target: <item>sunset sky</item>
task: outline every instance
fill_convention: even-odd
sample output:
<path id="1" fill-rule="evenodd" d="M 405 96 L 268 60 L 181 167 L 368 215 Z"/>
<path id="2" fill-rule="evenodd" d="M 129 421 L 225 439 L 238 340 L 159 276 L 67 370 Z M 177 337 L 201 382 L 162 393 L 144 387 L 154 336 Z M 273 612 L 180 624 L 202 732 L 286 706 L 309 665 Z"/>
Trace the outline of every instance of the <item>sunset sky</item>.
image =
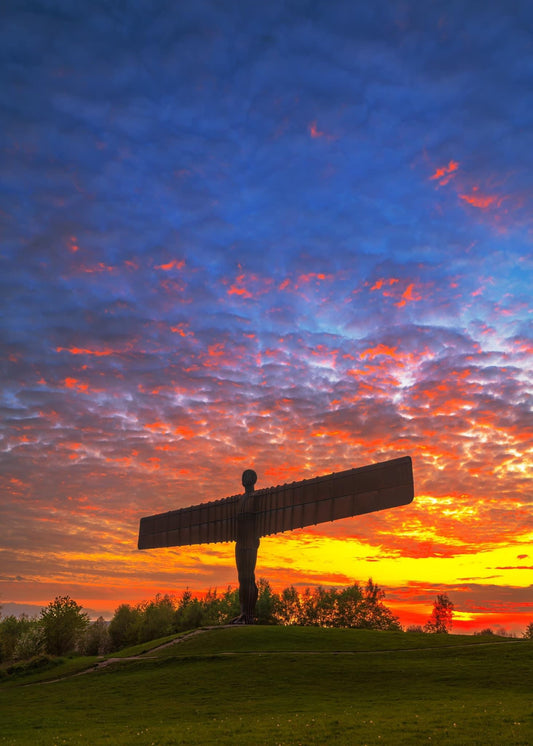
<path id="1" fill-rule="evenodd" d="M 0 11 L 2 185 L 0 254 L 1 352 L 0 481 L 1 487 L 0 602 L 43 604 L 66 593 L 84 606 L 112 612 L 119 603 L 237 584 L 231 543 L 138 552 L 137 534 L 140 517 L 238 493 L 242 469 L 255 468 L 260 488 L 407 455 L 412 456 L 416 498 L 410 506 L 262 539 L 256 573 L 275 587 L 343 586 L 372 577 L 386 592 L 386 602 L 405 624 L 427 622 L 436 593 L 448 593 L 456 608 L 455 631 L 502 627 L 520 633 L 533 618 L 532 417 L 533 178 L 533 5 L 528 0 L 442 1 L 255 2 L 7 0 Z"/>

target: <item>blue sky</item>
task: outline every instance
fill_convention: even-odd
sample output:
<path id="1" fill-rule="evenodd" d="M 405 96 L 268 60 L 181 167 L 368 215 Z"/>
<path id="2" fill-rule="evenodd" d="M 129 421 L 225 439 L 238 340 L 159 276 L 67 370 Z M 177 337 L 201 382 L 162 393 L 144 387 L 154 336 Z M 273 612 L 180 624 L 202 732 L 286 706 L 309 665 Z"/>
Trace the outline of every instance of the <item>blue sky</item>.
<path id="1" fill-rule="evenodd" d="M 527 2 L 339 2 L 328 3 L 162 2 L 89 3 L 6 2 L 0 24 L 2 151 L 0 286 L 2 367 L 0 451 L 4 518 L 1 600 L 48 602 L 56 591 L 109 604 L 154 592 L 235 582 L 231 546 L 189 555 L 171 551 L 172 573 L 157 569 L 162 558 L 138 556 L 134 541 L 139 516 L 236 492 L 243 467 L 256 466 L 262 487 L 409 453 L 413 458 L 419 502 L 390 516 L 370 517 L 319 530 L 312 540 L 331 560 L 320 581 L 339 582 L 367 569 L 365 562 L 346 569 L 345 548 L 325 546 L 333 534 L 383 558 L 373 572 L 392 598 L 415 586 L 423 603 L 444 586 L 469 613 L 481 613 L 472 599 L 485 593 L 510 614 L 527 613 L 522 594 L 532 583 L 530 483 L 532 444 L 531 351 L 533 87 L 533 10 Z M 303 564 L 287 575 L 287 559 L 275 553 L 302 535 L 267 545 L 263 566 L 274 582 L 317 582 Z M 427 557 L 434 583 L 385 564 L 392 551 L 398 564 L 405 556 Z M 477 556 L 476 580 L 459 575 L 459 562 Z M 483 551 L 500 556 L 488 570 Z"/>

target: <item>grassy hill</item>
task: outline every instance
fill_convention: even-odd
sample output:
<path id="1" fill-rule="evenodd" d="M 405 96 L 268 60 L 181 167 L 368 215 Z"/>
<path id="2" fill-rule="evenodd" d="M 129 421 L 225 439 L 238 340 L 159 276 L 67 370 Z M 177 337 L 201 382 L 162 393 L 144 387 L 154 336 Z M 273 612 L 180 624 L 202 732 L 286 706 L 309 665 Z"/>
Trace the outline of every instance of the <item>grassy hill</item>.
<path id="1" fill-rule="evenodd" d="M 139 654 L 139 650 L 125 651 L 122 658 L 91 672 L 47 683 L 43 681 L 93 664 L 95 660 L 73 660 L 37 673 L 14 676 L 0 685 L 2 709 L 0 744 L 21 744 L 289 744 L 472 744 L 504 746 L 533 744 L 533 642 L 499 638 L 288 627 L 239 627 L 207 630 L 184 638 L 178 644 L 150 649 L 132 660 L 126 654 Z"/>

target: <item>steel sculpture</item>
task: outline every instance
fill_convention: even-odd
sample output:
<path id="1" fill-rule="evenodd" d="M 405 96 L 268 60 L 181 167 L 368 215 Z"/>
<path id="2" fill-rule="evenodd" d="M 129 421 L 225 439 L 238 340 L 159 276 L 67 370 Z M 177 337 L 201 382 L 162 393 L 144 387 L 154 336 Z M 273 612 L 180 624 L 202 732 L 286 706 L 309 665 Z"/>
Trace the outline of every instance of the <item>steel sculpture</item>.
<path id="1" fill-rule="evenodd" d="M 255 580 L 255 568 L 260 537 L 408 504 L 415 498 L 411 457 L 402 457 L 396 459 L 288 484 L 257 490 L 253 489 L 258 477 L 253 470 L 245 470 L 241 478 L 245 493 L 144 518 L 140 522 L 138 548 L 141 549 L 236 541 L 235 552 L 239 583 L 240 615 L 233 622 L 247 624 L 253 623 L 258 592 Z"/>

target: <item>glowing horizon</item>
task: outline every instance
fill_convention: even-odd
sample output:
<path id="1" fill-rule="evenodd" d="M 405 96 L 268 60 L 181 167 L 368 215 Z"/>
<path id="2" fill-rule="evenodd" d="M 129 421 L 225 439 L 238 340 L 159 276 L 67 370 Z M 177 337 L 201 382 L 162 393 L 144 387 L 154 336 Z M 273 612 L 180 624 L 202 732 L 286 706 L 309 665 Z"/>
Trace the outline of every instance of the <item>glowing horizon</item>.
<path id="1" fill-rule="evenodd" d="M 387 593 L 385 601 L 407 624 L 427 621 L 436 593 L 447 592 L 456 607 L 456 628 L 472 630 L 496 625 L 520 632 L 533 617 L 532 480 L 533 457 L 531 291 L 533 277 L 530 119 L 533 92 L 523 74 L 523 60 L 532 53 L 525 29 L 533 20 L 531 5 L 520 1 L 513 16 L 492 8 L 442 8 L 376 3 L 366 10 L 342 2 L 302 10 L 276 2 L 246 9 L 185 1 L 175 13 L 132 4 L 125 11 L 34 1 L 5 11 L 3 83 L 10 104 L 3 117 L 5 175 L 0 260 L 2 373 L 0 439 L 2 510 L 0 602 L 46 604 L 58 594 L 106 611 L 163 593 L 200 592 L 237 584 L 231 544 L 138 553 L 136 545 L 140 517 L 238 493 L 243 469 L 255 468 L 261 488 L 406 455 L 412 456 L 416 496 L 413 505 L 261 540 L 257 572 L 275 587 L 364 584 L 370 575 Z"/>

